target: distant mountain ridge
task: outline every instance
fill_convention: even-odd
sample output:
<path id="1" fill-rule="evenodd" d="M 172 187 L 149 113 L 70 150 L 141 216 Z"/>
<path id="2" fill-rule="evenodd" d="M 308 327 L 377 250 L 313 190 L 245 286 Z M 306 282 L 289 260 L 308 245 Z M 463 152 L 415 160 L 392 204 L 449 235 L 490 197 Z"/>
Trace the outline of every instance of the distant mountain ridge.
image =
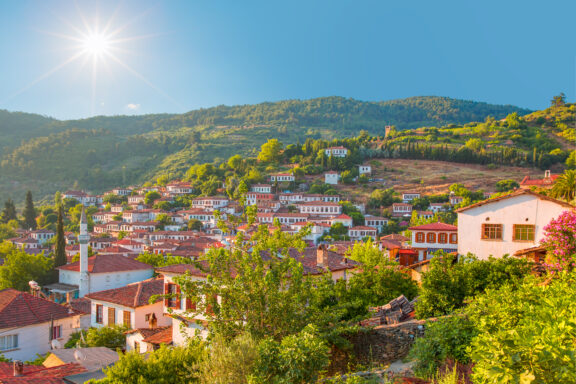
<path id="1" fill-rule="evenodd" d="M 85 119 L 62 121 L 30 113 L 0 111 L 0 194 L 18 200 L 27 188 L 39 195 L 45 195 L 71 186 L 76 183 L 77 187 L 100 192 L 114 186 L 139 182 L 161 173 L 180 173 L 196 162 L 208 162 L 225 159 L 234 154 L 248 154 L 268 139 L 275 137 L 287 144 L 305 140 L 309 137 L 330 139 L 357 135 L 362 130 L 374 135 L 383 134 L 385 125 L 394 125 L 399 129 L 466 123 L 472 121 L 483 121 L 488 115 L 500 119 L 514 112 L 523 115 L 532 111 L 509 105 L 499 105 L 434 96 L 426 96 L 379 102 L 367 102 L 341 97 L 326 97 L 307 100 L 290 100 L 238 106 L 221 106 L 195 110 L 181 114 L 162 114 L 131 116 L 99 116 Z"/>

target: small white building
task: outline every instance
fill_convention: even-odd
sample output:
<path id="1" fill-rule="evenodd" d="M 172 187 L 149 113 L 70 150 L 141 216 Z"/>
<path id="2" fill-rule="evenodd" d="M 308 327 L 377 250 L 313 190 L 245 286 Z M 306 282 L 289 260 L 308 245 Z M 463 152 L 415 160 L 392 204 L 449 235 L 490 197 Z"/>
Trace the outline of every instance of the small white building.
<path id="1" fill-rule="evenodd" d="M 272 191 L 272 186 L 269 184 L 255 184 L 251 186 L 251 190 L 252 192 L 263 193 L 271 193 Z"/>
<path id="2" fill-rule="evenodd" d="M 342 206 L 337 203 L 317 201 L 311 202 L 298 204 L 298 208 L 300 213 L 304 213 L 311 214 L 317 216 L 339 216 L 342 212 Z"/>
<path id="3" fill-rule="evenodd" d="M 334 157 L 343 158 L 347 157 L 348 153 L 348 149 L 342 146 L 337 146 L 339 147 L 334 147 L 326 148 L 325 151 L 325 155 L 329 157 L 331 156 Z"/>
<path id="4" fill-rule="evenodd" d="M 435 213 L 442 212 L 446 210 L 445 207 L 446 203 L 430 203 L 428 209 L 428 210 L 433 212 Z"/>
<path id="5" fill-rule="evenodd" d="M 361 240 L 365 238 L 365 237 L 369 237 L 373 239 L 373 240 L 376 239 L 377 234 L 378 230 L 376 228 L 365 226 L 356 226 L 348 229 L 348 236 L 349 236 L 351 240 Z"/>
<path id="6" fill-rule="evenodd" d="M 393 203 L 392 208 L 392 216 L 397 217 L 407 217 L 411 216 L 412 211 L 414 207 L 410 204 L 404 203 Z"/>
<path id="7" fill-rule="evenodd" d="M 409 203 L 415 199 L 417 199 L 421 197 L 421 194 L 417 192 L 405 192 L 407 193 L 403 193 L 402 196 L 403 203 Z"/>
<path id="8" fill-rule="evenodd" d="M 6 358 L 23 361 L 35 359 L 37 354 L 46 354 L 56 345 L 62 347 L 69 339 L 71 334 L 80 330 L 81 326 L 80 317 L 85 314 L 74 311 L 70 308 L 27 293 L 8 288 L 0 291 L 0 352 Z"/>
<path id="9" fill-rule="evenodd" d="M 274 183 L 275 182 L 294 182 L 295 180 L 295 176 L 289 173 L 276 173 L 278 174 L 274 174 L 270 175 L 270 181 Z"/>
<path id="10" fill-rule="evenodd" d="M 340 178 L 340 176 L 338 172 L 334 171 L 330 171 L 325 173 L 325 182 L 326 184 L 337 185 Z"/>
<path id="11" fill-rule="evenodd" d="M 369 165 L 360 165 L 358 166 L 359 170 L 359 175 L 366 175 L 370 176 L 372 172 L 371 166 Z"/>
<path id="12" fill-rule="evenodd" d="M 491 255 L 495 257 L 501 257 L 506 254 L 512 255 L 516 252 L 529 248 L 539 246 L 544 236 L 544 227 L 552 220 L 556 218 L 564 211 L 574 209 L 573 205 L 527 190 L 520 190 L 510 194 L 483 201 L 457 210 L 458 216 L 458 253 L 464 255 L 471 253 L 482 259 L 486 259 Z"/>
<path id="13" fill-rule="evenodd" d="M 369 215 L 371 216 L 365 216 L 365 222 L 366 226 L 374 228 L 376 228 L 380 233 L 384 227 L 388 225 L 388 219 L 384 217 L 374 216 Z"/>
<path id="14" fill-rule="evenodd" d="M 84 296 L 91 300 L 91 327 L 99 327 L 117 325 L 123 325 L 129 327 L 130 329 L 162 327 L 171 325 L 172 322 L 170 317 L 164 315 L 162 299 L 150 304 L 150 299 L 155 295 L 162 295 L 164 291 L 164 283 L 163 279 L 150 279 L 114 289 L 96 292 Z"/>
<path id="15" fill-rule="evenodd" d="M 440 250 L 449 253 L 457 251 L 458 243 L 458 229 L 456 226 L 440 222 L 436 223 L 432 223 L 408 228 L 412 233 L 412 249 L 418 253 L 418 261 L 422 261 L 428 259 L 431 255 Z"/>

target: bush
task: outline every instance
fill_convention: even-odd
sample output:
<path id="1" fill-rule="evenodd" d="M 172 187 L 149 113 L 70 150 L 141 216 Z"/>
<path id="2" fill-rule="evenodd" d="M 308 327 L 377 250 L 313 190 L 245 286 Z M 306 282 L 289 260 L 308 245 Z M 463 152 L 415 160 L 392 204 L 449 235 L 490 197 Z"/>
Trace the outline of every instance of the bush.
<path id="1" fill-rule="evenodd" d="M 497 288 L 505 284 L 518 285 L 526 274 L 531 271 L 531 265 L 524 259 L 518 259 L 506 256 L 499 258 L 492 257 L 487 260 L 479 260 L 471 255 L 463 257 L 458 261 L 454 255 L 440 253 L 430 261 L 430 269 L 423 275 L 419 299 L 416 306 L 416 317 L 423 318 L 446 315 L 459 308 L 463 307 L 466 301 L 489 288 Z"/>
<path id="2" fill-rule="evenodd" d="M 474 324 L 467 317 L 457 315 L 451 317 L 440 319 L 435 322 L 429 322 L 426 327 L 425 337 L 416 339 L 408 357 L 416 360 L 414 371 L 419 377 L 432 377 L 436 374 L 438 370 L 447 359 L 451 359 L 459 363 L 466 364 L 470 362 L 470 357 L 467 349 L 478 332 Z"/>

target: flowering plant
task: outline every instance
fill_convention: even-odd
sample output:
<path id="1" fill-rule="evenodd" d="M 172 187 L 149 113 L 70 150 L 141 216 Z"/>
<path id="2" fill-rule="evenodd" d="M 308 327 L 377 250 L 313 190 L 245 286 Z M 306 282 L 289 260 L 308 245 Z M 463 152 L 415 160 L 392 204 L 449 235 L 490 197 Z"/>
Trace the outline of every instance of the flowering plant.
<path id="1" fill-rule="evenodd" d="M 558 272 L 562 270 L 572 270 L 576 265 L 576 210 L 564 211 L 558 218 L 554 219 L 544 228 L 545 236 L 541 243 L 547 250 L 547 262 L 543 265 L 551 272 Z"/>

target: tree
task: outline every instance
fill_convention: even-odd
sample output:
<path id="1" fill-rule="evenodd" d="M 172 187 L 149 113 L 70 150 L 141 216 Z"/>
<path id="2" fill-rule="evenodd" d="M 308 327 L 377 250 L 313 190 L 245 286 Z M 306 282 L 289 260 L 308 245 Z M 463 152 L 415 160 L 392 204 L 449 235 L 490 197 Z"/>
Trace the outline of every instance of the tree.
<path id="1" fill-rule="evenodd" d="M 317 329 L 310 324 L 298 334 L 287 336 L 280 342 L 270 339 L 265 340 L 260 346 L 260 359 L 255 371 L 255 383 L 262 384 L 266 383 L 295 384 L 313 383 L 317 381 L 320 372 L 327 368 L 330 362 L 329 356 L 330 348 L 318 335 Z"/>
<path id="2" fill-rule="evenodd" d="M 551 191 L 550 195 L 555 198 L 563 199 L 564 200 L 570 202 L 574 200 L 576 196 L 576 170 L 567 170 L 556 179 Z"/>
<path id="3" fill-rule="evenodd" d="M 496 183 L 496 190 L 499 192 L 506 192 L 514 189 L 519 188 L 519 184 L 515 180 L 507 179 L 505 180 L 501 180 Z"/>
<path id="4" fill-rule="evenodd" d="M 479 260 L 471 254 L 458 259 L 453 255 L 440 252 L 431 260 L 429 270 L 423 274 L 418 301 L 416 305 L 416 317 L 423 318 L 446 315 L 463 306 L 466 300 L 473 297 L 489 288 L 498 288 L 503 285 L 517 286 L 526 275 L 531 272 L 531 264 L 526 260 L 506 256 L 499 258 L 491 257 L 487 260 Z"/>
<path id="5" fill-rule="evenodd" d="M 26 229 L 30 229 L 35 230 L 37 227 L 36 216 L 36 212 L 35 210 L 31 191 L 28 191 L 26 195 L 25 202 L 25 207 L 23 211 L 23 216 L 24 220 L 23 221 Z"/>
<path id="6" fill-rule="evenodd" d="M 276 139 L 269 139 L 266 143 L 262 144 L 261 149 L 257 157 L 258 161 L 275 164 L 279 163 L 281 156 L 281 151 L 283 146 L 281 142 Z"/>
<path id="7" fill-rule="evenodd" d="M 566 103 L 566 97 L 564 93 L 562 92 L 558 95 L 553 97 L 553 98 L 551 101 L 551 106 L 554 107 L 560 107 L 565 105 Z"/>
<path id="8" fill-rule="evenodd" d="M 112 349 L 124 349 L 126 344 L 126 338 L 125 333 L 128 329 L 128 327 L 115 325 L 116 326 L 109 326 L 98 328 L 91 328 L 86 332 L 85 339 L 85 343 L 81 346 L 86 347 L 104 347 Z"/>
<path id="9" fill-rule="evenodd" d="M 13 288 L 22 291 L 28 291 L 30 288 L 28 283 L 32 280 L 38 282 L 41 286 L 51 282 L 52 277 L 51 272 L 53 268 L 53 260 L 42 255 L 44 254 L 30 255 L 23 251 L 12 246 L 9 247 L 4 247 L 0 253 L 0 257 L 4 258 L 4 263 L 0 267 L 0 289 Z"/>
<path id="10" fill-rule="evenodd" d="M 159 192 L 155 191 L 150 191 L 146 193 L 144 202 L 148 205 L 152 205 L 157 199 L 161 198 L 161 194 Z"/>
<path id="11" fill-rule="evenodd" d="M 242 169 L 243 161 L 242 156 L 238 155 L 233 155 L 235 156 L 230 157 L 227 163 L 229 168 L 236 172 L 238 172 Z"/>
<path id="12" fill-rule="evenodd" d="M 104 370 L 106 377 L 102 379 L 89 381 L 93 384 L 114 384 L 118 383 L 129 384 L 160 383 L 165 384 L 198 383 L 198 374 L 195 368 L 203 358 L 205 349 L 203 343 L 197 342 L 192 342 L 189 346 L 171 347 L 162 344 L 159 349 L 145 354 L 141 354 L 135 351 L 120 355 L 119 361 Z"/>
<path id="13" fill-rule="evenodd" d="M 57 228 L 55 245 L 54 256 L 54 266 L 57 267 L 67 264 L 66 249 L 65 251 L 66 242 L 64 230 L 63 216 L 64 216 L 63 210 L 62 206 L 58 206 L 58 211 Z"/>
<path id="14" fill-rule="evenodd" d="M 465 146 L 476 152 L 481 152 L 484 148 L 484 142 L 479 138 L 472 138 L 467 141 L 466 140 Z"/>
<path id="15" fill-rule="evenodd" d="M 12 220 L 17 220 L 17 216 L 16 209 L 14 203 L 11 199 L 7 199 L 4 204 L 4 208 L 1 215 L 0 214 L 0 218 L 3 223 L 7 223 Z"/>
<path id="16" fill-rule="evenodd" d="M 160 254 L 153 253 L 149 253 L 145 252 L 140 254 L 136 259 L 136 260 L 146 264 L 148 264 L 156 268 L 162 267 L 170 265 L 181 264 L 185 264 L 190 263 L 190 259 L 182 257 L 176 256 L 167 256 Z"/>
<path id="17" fill-rule="evenodd" d="M 571 151 L 565 162 L 567 168 L 572 170 L 576 169 L 576 150 L 572 150 L 574 151 Z"/>
<path id="18" fill-rule="evenodd" d="M 203 227 L 203 225 L 201 221 L 197 219 L 191 218 L 193 219 L 190 219 L 187 226 L 188 226 L 188 229 L 194 231 L 194 230 L 198 231 L 202 231 Z"/>

